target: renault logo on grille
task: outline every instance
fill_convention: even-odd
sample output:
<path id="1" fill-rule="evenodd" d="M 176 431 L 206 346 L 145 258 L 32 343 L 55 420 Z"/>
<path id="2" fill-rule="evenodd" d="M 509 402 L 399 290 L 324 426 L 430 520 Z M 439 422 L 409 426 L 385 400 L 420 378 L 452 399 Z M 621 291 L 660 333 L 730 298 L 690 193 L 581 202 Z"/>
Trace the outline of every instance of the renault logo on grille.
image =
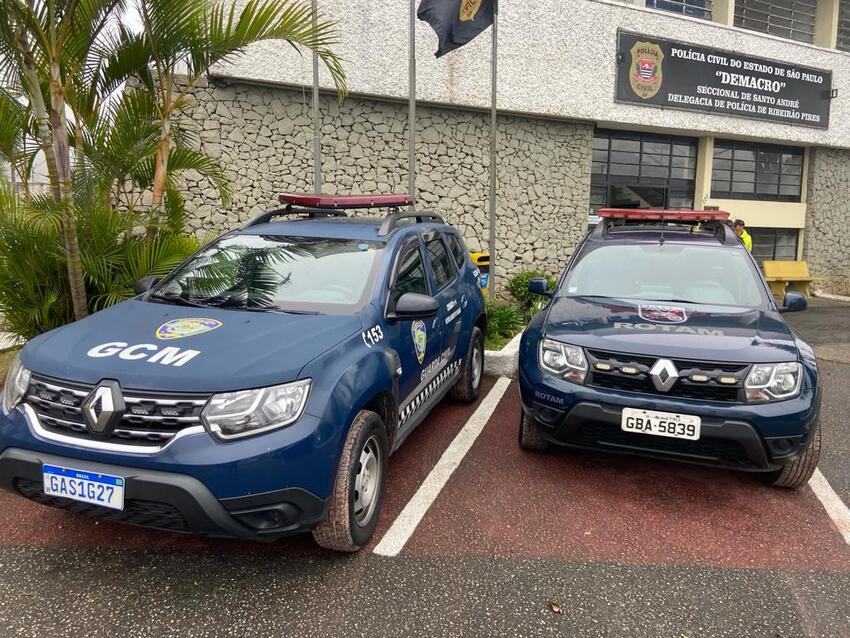
<path id="1" fill-rule="evenodd" d="M 81 406 L 89 434 L 103 439 L 109 437 L 120 422 L 125 410 L 125 404 L 119 383 L 113 380 L 104 380 L 90 392 Z"/>
<path id="2" fill-rule="evenodd" d="M 676 382 L 679 376 L 678 371 L 672 361 L 665 359 L 658 359 L 650 370 L 650 377 L 656 389 L 661 392 L 668 392 Z"/>

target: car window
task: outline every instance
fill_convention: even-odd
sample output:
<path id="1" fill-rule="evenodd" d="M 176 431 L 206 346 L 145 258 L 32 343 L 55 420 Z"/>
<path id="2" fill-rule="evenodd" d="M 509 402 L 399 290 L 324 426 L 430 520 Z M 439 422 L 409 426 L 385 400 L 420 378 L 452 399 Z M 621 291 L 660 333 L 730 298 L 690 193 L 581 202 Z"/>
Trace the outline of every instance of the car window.
<path id="1" fill-rule="evenodd" d="M 204 248 L 188 262 L 173 273 L 153 291 L 157 294 L 226 309 L 340 312 L 347 312 L 361 307 L 369 293 L 384 246 L 383 242 L 315 237 L 237 235 L 224 238 Z"/>
<path id="2" fill-rule="evenodd" d="M 559 296 L 591 296 L 648 301 L 674 301 L 701 304 L 758 307 L 764 304 L 763 290 L 752 263 L 743 251 L 702 245 L 668 244 L 620 244 L 592 245 L 581 254 L 560 289 Z"/>
<path id="3" fill-rule="evenodd" d="M 392 294 L 392 302 L 393 306 L 403 294 L 410 292 L 424 294 L 428 294 L 428 289 L 426 276 L 424 266 L 417 243 L 417 247 L 409 250 L 404 254 L 399 263 L 397 276 Z"/>
<path id="4" fill-rule="evenodd" d="M 450 249 L 458 269 L 462 269 L 467 264 L 467 252 L 462 242 L 458 236 L 452 233 L 450 233 L 445 235 L 449 244 Z"/>
<path id="5" fill-rule="evenodd" d="M 437 237 L 426 242 L 426 247 L 429 255 L 437 289 L 440 290 L 446 286 L 455 276 L 455 271 L 444 242 L 438 237 Z"/>

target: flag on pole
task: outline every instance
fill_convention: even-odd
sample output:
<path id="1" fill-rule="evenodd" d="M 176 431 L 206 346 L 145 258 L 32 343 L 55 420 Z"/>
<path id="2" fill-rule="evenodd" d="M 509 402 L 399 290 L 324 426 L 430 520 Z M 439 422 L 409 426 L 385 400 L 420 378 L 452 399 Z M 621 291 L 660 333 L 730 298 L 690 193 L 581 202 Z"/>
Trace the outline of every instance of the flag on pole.
<path id="1" fill-rule="evenodd" d="M 493 23 L 495 0 L 422 0 L 417 13 L 417 17 L 430 25 L 438 37 L 439 44 L 435 57 L 440 57 L 468 43 Z"/>

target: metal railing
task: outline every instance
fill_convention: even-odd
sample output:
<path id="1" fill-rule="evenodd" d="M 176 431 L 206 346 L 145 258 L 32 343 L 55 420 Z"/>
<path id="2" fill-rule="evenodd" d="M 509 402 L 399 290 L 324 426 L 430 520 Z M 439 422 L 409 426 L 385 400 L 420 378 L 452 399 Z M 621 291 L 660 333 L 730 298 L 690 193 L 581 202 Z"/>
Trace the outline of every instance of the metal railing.
<path id="1" fill-rule="evenodd" d="M 837 41 L 836 48 L 841 50 L 850 52 L 850 0 L 839 0 L 839 13 L 837 37 Z"/>

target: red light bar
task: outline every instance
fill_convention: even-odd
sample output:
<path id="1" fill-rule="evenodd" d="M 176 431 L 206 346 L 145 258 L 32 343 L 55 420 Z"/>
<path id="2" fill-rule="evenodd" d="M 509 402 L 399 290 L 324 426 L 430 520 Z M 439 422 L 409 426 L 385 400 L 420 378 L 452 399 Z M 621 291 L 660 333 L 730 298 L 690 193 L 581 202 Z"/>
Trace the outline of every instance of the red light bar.
<path id="1" fill-rule="evenodd" d="M 725 211 L 716 210 L 706 211 L 654 209 L 628 209 L 604 208 L 597 211 L 597 215 L 602 218 L 613 219 L 623 219 L 669 221 L 683 221 L 696 222 L 716 220 L 726 220 L 731 215 Z"/>
<path id="2" fill-rule="evenodd" d="M 279 196 L 279 201 L 286 204 L 311 208 L 326 209 L 345 209 L 406 206 L 414 202 L 409 195 L 398 195 L 394 194 L 382 195 L 347 195 L 343 196 L 329 195 L 301 194 L 284 193 Z"/>

